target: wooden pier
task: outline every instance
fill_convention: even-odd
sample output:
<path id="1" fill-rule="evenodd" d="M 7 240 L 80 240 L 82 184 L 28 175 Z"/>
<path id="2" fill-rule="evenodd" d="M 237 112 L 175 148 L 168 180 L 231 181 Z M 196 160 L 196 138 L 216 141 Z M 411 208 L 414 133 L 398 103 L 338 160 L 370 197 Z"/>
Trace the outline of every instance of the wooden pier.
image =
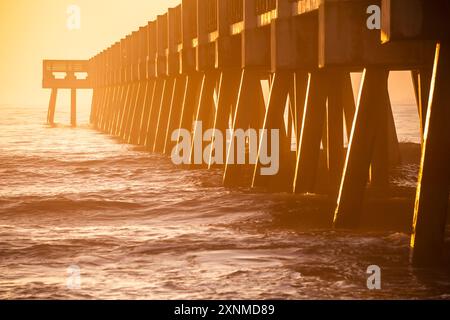
<path id="1" fill-rule="evenodd" d="M 447 0 L 264 0 L 182 0 L 181 4 L 135 31 L 92 58 L 87 62 L 44 62 L 44 87 L 52 89 L 49 112 L 49 123 L 53 122 L 57 88 L 93 87 L 91 122 L 97 129 L 120 138 L 125 142 L 144 146 L 149 151 L 170 155 L 175 143 L 171 138 L 175 129 L 195 130 L 193 122 L 202 121 L 203 127 L 222 130 L 280 129 L 280 169 L 274 177 L 260 175 L 259 151 L 253 170 L 230 161 L 235 143 L 221 151 L 227 156 L 224 164 L 217 163 L 213 150 L 204 168 L 223 168 L 223 183 L 228 186 L 241 185 L 299 193 L 326 192 L 336 203 L 335 228 L 349 229 L 357 227 L 361 216 L 365 192 L 368 186 L 382 189 L 388 186 L 390 169 L 401 161 L 398 142 L 388 90 L 389 71 L 410 70 L 414 81 L 422 129 L 422 157 L 411 243 L 414 263 L 419 266 L 439 263 L 442 257 L 448 209 L 450 171 L 450 6 Z M 374 5 L 381 9 L 381 30 L 367 28 L 368 8 Z M 350 72 L 363 72 L 362 83 L 356 105 L 350 76 Z M 318 176 L 323 166 L 328 183 L 325 190 L 317 190 Z M 72 71 L 90 73 L 86 82 L 72 79 Z M 69 72 L 66 80 L 53 80 L 50 72 Z M 261 81 L 268 81 L 270 89 L 268 102 L 264 97 Z M 261 150 L 262 139 L 255 145 L 247 145 L 247 150 Z M 349 146 L 344 147 L 344 135 L 348 136 Z M 319 165 L 325 156 L 325 165 Z"/>

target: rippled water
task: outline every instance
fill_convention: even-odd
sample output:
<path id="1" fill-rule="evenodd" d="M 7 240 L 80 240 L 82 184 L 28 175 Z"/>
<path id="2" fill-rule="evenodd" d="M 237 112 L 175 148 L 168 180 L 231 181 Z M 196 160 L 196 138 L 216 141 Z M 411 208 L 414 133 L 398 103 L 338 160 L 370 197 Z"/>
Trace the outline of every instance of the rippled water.
<path id="1" fill-rule="evenodd" d="M 250 190 L 227 189 L 221 186 L 220 171 L 184 170 L 173 166 L 168 158 L 146 153 L 92 130 L 85 124 L 74 130 L 63 125 L 51 129 L 43 124 L 46 108 L 0 106 L 0 298 L 23 298 L 184 299 L 253 299 L 284 298 L 288 299 L 381 298 L 450 298 L 450 277 L 442 270 L 427 271 L 415 270 L 408 265 L 409 234 L 393 227 L 391 232 L 362 231 L 350 233 L 332 231 L 322 219 L 329 216 L 331 205 L 321 197 L 257 193 Z M 400 132 L 404 140 L 415 142 L 419 139 L 413 128 L 418 125 L 410 107 L 396 110 L 407 129 Z M 368 291 L 366 270 L 369 265 L 379 265 L 382 269 L 382 291 Z M 81 288 L 67 287 L 72 278 L 68 270 L 80 270 Z M 402 169 L 414 176 L 418 167 L 413 164 Z M 87 123 L 88 111 L 80 110 L 80 123 Z M 60 113 L 60 122 L 67 123 L 67 113 Z"/>

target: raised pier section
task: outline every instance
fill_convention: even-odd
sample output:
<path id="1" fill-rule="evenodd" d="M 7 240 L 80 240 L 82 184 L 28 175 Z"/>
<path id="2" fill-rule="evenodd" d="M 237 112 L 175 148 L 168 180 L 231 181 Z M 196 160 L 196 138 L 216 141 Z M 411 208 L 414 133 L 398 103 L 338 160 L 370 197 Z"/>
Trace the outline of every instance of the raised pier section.
<path id="1" fill-rule="evenodd" d="M 48 110 L 47 123 L 54 126 L 54 119 L 56 107 L 58 89 L 67 89 L 71 90 L 71 125 L 75 128 L 77 123 L 76 114 L 76 93 L 77 89 L 92 89 L 92 87 L 89 75 L 90 67 L 89 61 L 79 60 L 43 60 L 43 88 L 47 88 L 52 90 Z M 85 78 L 78 78 L 81 74 L 85 74 Z M 58 73 L 62 77 L 57 77 Z"/>
<path id="2" fill-rule="evenodd" d="M 398 142 L 388 90 L 389 71 L 410 70 L 413 77 L 422 126 L 423 146 L 411 245 L 414 265 L 435 265 L 442 258 L 448 207 L 450 172 L 450 23 L 450 4 L 445 0 L 189 0 L 182 0 L 181 4 L 125 37 L 89 60 L 89 86 L 94 87 L 91 120 L 94 127 L 130 143 L 144 146 L 149 151 L 170 155 L 175 143 L 171 138 L 174 129 L 184 129 L 195 132 L 194 121 L 202 121 L 204 129 L 280 129 L 280 171 L 274 176 L 260 175 L 260 151 L 251 175 L 246 174 L 248 166 L 240 166 L 229 160 L 234 148 L 220 150 L 226 155 L 224 164 L 217 163 L 215 156 L 219 150 L 212 151 L 204 169 L 222 167 L 224 185 L 243 185 L 299 193 L 325 193 L 336 202 L 335 228 L 349 229 L 357 227 L 361 216 L 364 194 L 368 186 L 382 190 L 388 186 L 390 169 L 401 161 Z M 363 72 L 362 85 L 355 105 L 350 72 Z M 381 8 L 382 30 L 369 28 L 366 21 Z M 317 189 L 319 170 L 325 170 L 328 182 L 325 190 Z M 263 142 L 261 136 L 258 144 L 248 138 L 247 150 L 260 150 Z M 268 102 L 264 97 L 261 81 L 269 82 L 270 92 Z M 54 105 L 57 92 L 53 89 L 50 106 Z M 348 148 L 344 148 L 344 134 L 350 142 Z M 323 154 L 326 158 L 325 165 L 320 165 Z"/>

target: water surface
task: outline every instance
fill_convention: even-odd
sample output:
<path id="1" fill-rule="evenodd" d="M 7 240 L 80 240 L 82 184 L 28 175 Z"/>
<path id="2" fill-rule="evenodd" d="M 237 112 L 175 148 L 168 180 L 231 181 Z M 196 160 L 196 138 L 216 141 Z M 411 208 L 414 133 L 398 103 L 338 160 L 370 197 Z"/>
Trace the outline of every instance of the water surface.
<path id="1" fill-rule="evenodd" d="M 345 233 L 333 231 L 326 227 L 302 225 L 303 217 L 320 216 L 330 206 L 324 201 L 285 194 L 270 194 L 221 187 L 221 171 L 184 170 L 173 165 L 168 158 L 149 154 L 90 129 L 87 124 L 75 129 L 62 125 L 52 128 L 44 125 L 46 107 L 0 106 L 0 298 L 83 299 L 99 298 L 104 299 L 268 299 L 437 298 L 450 299 L 450 280 L 448 274 L 440 270 L 422 272 L 409 266 L 409 233 L 400 230 Z M 401 125 L 400 136 L 403 141 L 419 142 L 418 121 L 413 106 L 397 106 L 396 119 Z M 379 265 L 382 269 L 382 291 L 368 291 L 366 270 L 369 265 Z M 408 186 L 414 185 L 418 165 L 413 164 L 401 168 L 402 175 L 396 182 Z M 80 268 L 81 288 L 67 287 L 70 266 Z M 79 123 L 87 123 L 88 107 L 79 111 Z M 69 123 L 67 112 L 58 112 L 58 122 Z"/>

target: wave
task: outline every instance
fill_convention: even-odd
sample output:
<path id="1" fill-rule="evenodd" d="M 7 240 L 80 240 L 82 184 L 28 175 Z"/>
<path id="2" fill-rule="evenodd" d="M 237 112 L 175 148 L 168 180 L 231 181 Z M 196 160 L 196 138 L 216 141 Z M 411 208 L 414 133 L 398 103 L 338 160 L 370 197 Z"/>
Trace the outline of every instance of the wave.
<path id="1" fill-rule="evenodd" d="M 56 215 L 62 213 L 84 211 L 95 211 L 113 209 L 117 210 L 136 209 L 142 208 L 142 205 L 134 202 L 126 201 L 116 201 L 97 198 L 73 198 L 62 196 L 56 196 L 58 197 L 46 198 L 36 197 L 18 198 L 14 198 L 6 200 L 0 200 L 0 215 L 8 215 L 27 214 L 31 215 L 45 213 L 43 214 L 53 213 Z"/>

